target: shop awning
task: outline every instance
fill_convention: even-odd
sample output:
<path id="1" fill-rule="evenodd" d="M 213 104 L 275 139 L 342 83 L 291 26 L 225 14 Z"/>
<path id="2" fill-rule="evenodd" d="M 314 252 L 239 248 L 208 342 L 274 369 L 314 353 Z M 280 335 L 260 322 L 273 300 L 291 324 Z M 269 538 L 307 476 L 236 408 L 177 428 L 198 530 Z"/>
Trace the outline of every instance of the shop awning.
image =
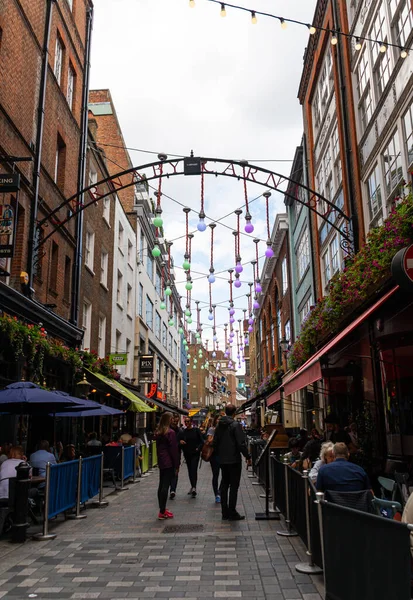
<path id="1" fill-rule="evenodd" d="M 269 407 L 274 404 L 280 400 L 281 400 L 281 387 L 283 386 L 281 386 L 275 390 L 271 395 L 267 397 L 266 401 L 267 407 Z"/>
<path id="2" fill-rule="evenodd" d="M 245 402 L 237 409 L 236 414 L 239 414 L 243 412 L 247 409 L 250 408 L 255 401 L 255 399 L 250 399 Z"/>
<path id="3" fill-rule="evenodd" d="M 178 407 L 167 402 L 162 401 L 158 399 L 152 398 L 148 398 L 147 401 L 154 404 L 160 408 L 166 411 L 185 416 L 188 416 L 189 412 L 188 410 Z M 198 413 L 199 409 L 197 409 Z"/>
<path id="4" fill-rule="evenodd" d="M 283 380 L 284 396 L 288 396 L 297 391 L 309 385 L 322 378 L 322 373 L 320 359 L 344 338 L 362 323 L 375 311 L 391 297 L 400 287 L 396 286 L 381 297 L 378 301 L 365 311 L 356 319 L 331 340 L 302 365 L 298 370 L 288 376 Z"/>
<path id="5" fill-rule="evenodd" d="M 104 383 L 110 388 L 131 402 L 131 404 L 128 409 L 134 412 L 152 412 L 157 409 L 151 407 L 139 398 L 130 390 L 117 381 L 109 378 L 99 373 L 94 372 L 86 369 L 89 373 Z"/>

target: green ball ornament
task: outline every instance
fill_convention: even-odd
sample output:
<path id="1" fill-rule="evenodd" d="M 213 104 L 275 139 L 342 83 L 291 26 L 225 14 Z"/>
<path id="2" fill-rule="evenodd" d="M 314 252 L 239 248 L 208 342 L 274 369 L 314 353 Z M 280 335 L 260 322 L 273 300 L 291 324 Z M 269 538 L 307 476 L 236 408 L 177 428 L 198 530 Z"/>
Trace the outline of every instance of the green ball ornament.
<path id="1" fill-rule="evenodd" d="M 204 365 L 201 365 L 201 369 L 203 370 L 204 369 Z"/>
<path id="2" fill-rule="evenodd" d="M 188 309 L 186 309 L 185 312 L 185 316 L 190 317 L 191 315 L 191 311 Z"/>
<path id="3" fill-rule="evenodd" d="M 185 260 L 182 265 L 182 268 L 186 271 L 190 270 L 190 268 L 191 266 L 189 261 Z"/>
<path id="4" fill-rule="evenodd" d="M 193 363 L 194 361 L 194 364 L 197 364 L 197 359 L 194 359 Z"/>
<path id="5" fill-rule="evenodd" d="M 161 255 L 161 251 L 159 247 L 155 245 L 151 252 L 153 257 L 159 257 Z"/>
<path id="6" fill-rule="evenodd" d="M 191 317 L 188 317 L 187 319 L 187 323 L 189 324 L 193 324 L 191 323 L 193 322 Z"/>
<path id="7" fill-rule="evenodd" d="M 171 328 L 174 324 L 174 320 L 172 319 L 170 319 L 168 323 Z"/>
<path id="8" fill-rule="evenodd" d="M 185 286 L 185 289 L 188 291 L 192 290 L 193 286 L 194 285 L 190 282 L 187 282 Z"/>
<path id="9" fill-rule="evenodd" d="M 164 292 L 167 297 L 168 295 L 168 297 L 172 295 L 172 291 L 170 287 L 168 286 L 165 290 L 165 292 Z"/>
<path id="10" fill-rule="evenodd" d="M 182 327 L 179 327 L 178 332 L 181 336 L 183 333 L 184 332 Z"/>
<path id="11" fill-rule="evenodd" d="M 165 302 L 162 301 L 160 304 L 160 308 L 161 310 L 165 310 L 166 308 L 166 306 Z"/>
<path id="12" fill-rule="evenodd" d="M 153 221 L 153 225 L 158 228 L 161 228 L 163 225 L 163 221 L 161 217 L 155 217 Z"/>

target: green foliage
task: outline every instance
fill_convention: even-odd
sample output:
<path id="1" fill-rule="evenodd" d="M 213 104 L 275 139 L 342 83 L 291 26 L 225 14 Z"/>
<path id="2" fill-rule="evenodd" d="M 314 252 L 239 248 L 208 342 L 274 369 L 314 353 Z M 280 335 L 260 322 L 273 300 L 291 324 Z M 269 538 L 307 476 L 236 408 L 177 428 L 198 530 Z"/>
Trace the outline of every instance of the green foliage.
<path id="1" fill-rule="evenodd" d="M 303 323 L 300 334 L 291 350 L 289 358 L 289 367 L 295 370 L 314 354 L 318 346 L 329 335 L 339 330 L 343 319 L 355 308 L 368 300 L 374 290 L 389 279 L 391 263 L 394 256 L 400 249 L 410 244 L 413 238 L 413 199 L 410 186 L 406 186 L 408 193 L 393 209 L 383 225 L 369 232 L 365 246 L 352 258 L 347 260 L 344 270 L 335 274 L 331 281 L 328 295 L 318 300 L 316 305 Z"/>

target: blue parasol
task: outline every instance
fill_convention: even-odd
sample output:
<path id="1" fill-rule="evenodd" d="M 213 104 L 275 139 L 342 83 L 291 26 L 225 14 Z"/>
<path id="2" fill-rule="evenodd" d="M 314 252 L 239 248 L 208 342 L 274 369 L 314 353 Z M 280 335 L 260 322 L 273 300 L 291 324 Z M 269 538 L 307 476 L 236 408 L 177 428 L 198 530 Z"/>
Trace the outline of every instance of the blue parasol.
<path id="1" fill-rule="evenodd" d="M 55 412 L 60 409 L 68 409 L 71 407 L 79 406 L 85 408 L 84 401 L 73 397 L 64 393 L 57 393 L 45 390 L 32 382 L 21 381 L 9 385 L 4 389 L 0 391 L 0 411 L 8 413 L 26 415 Z"/>

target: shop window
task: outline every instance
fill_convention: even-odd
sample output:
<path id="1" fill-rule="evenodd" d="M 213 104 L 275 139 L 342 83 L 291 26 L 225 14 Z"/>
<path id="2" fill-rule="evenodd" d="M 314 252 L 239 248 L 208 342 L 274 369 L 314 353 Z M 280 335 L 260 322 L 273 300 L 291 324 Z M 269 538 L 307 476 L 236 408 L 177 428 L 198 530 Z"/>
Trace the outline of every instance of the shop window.
<path id="1" fill-rule="evenodd" d="M 403 117 L 404 133 L 404 139 L 406 148 L 408 165 L 411 166 L 413 163 L 413 102 Z"/>
<path id="2" fill-rule="evenodd" d="M 64 298 L 67 302 L 70 300 L 71 282 L 71 270 L 72 270 L 70 257 L 66 256 L 65 259 L 64 283 Z"/>
<path id="3" fill-rule="evenodd" d="M 64 55 L 64 47 L 63 42 L 58 33 L 56 39 L 55 51 L 54 74 L 60 87 L 62 80 L 62 75 Z"/>
<path id="4" fill-rule="evenodd" d="M 71 63 L 69 65 L 68 71 L 67 90 L 67 94 L 66 96 L 69 107 L 72 111 L 73 108 L 75 95 L 75 93 L 76 73 Z"/>
<path id="5" fill-rule="evenodd" d="M 63 191 L 64 187 L 65 180 L 66 160 L 66 145 L 62 137 L 58 133 L 57 138 L 55 161 L 55 165 L 54 180 L 58 187 Z"/>
<path id="6" fill-rule="evenodd" d="M 54 241 L 52 241 L 51 250 L 50 268 L 49 289 L 56 293 L 57 291 L 57 287 L 58 265 L 58 255 L 59 251 L 58 246 Z"/>

